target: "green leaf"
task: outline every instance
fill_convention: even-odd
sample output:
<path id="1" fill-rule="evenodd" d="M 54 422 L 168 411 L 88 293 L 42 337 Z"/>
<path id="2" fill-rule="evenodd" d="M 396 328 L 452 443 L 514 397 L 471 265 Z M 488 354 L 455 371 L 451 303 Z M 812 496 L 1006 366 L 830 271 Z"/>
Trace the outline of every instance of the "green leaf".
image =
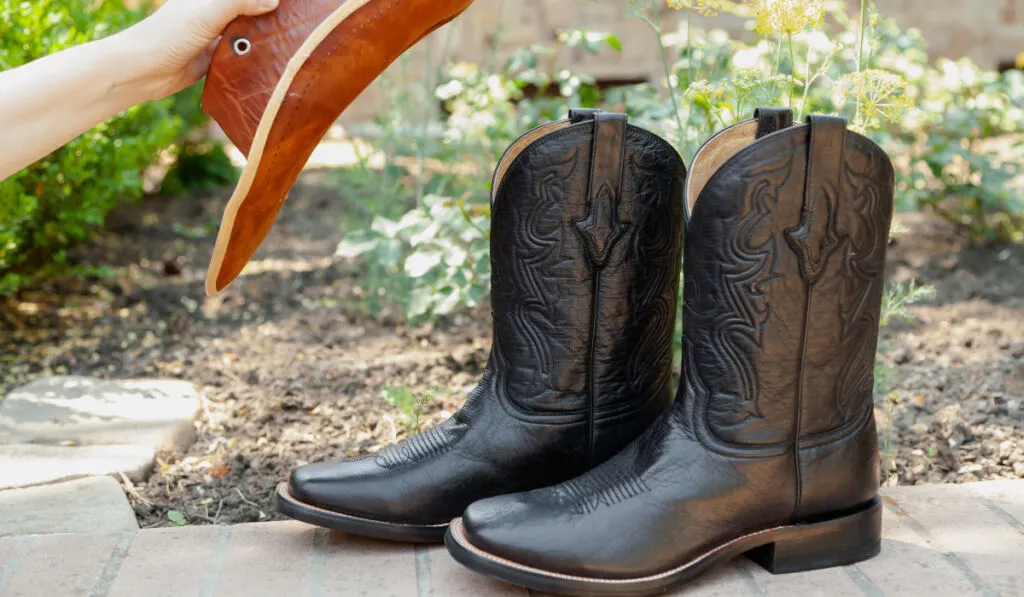
<path id="1" fill-rule="evenodd" d="M 183 513 L 177 510 L 169 510 L 167 513 L 167 517 L 170 522 L 176 526 L 184 526 L 188 524 L 188 520 Z"/>
<path id="2" fill-rule="evenodd" d="M 406 274 L 413 278 L 418 278 L 423 276 L 442 263 L 443 255 L 438 251 L 421 251 L 411 255 L 406 259 L 405 266 L 405 270 Z"/>
<path id="3" fill-rule="evenodd" d="M 343 258 L 354 258 L 374 251 L 381 245 L 379 240 L 365 235 L 352 233 L 344 238 L 340 244 L 336 247 L 335 256 Z"/>

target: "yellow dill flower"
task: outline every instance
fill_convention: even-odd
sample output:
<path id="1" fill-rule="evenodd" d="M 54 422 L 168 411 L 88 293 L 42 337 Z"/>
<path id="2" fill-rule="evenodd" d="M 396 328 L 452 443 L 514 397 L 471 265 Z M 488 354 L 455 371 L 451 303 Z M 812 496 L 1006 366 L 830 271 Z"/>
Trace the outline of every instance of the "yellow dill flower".
<path id="1" fill-rule="evenodd" d="M 750 0 L 754 7 L 756 22 L 756 31 L 760 34 L 766 36 L 773 33 L 783 35 L 788 35 L 802 32 L 808 29 L 820 26 L 824 22 L 825 8 L 825 0 Z"/>
<path id="2" fill-rule="evenodd" d="M 850 73 L 840 78 L 835 84 L 833 101 L 840 107 L 850 100 L 856 101 L 859 107 L 858 118 L 853 127 L 860 130 L 880 127 L 881 121 L 894 122 L 900 119 L 906 109 L 913 105 L 913 100 L 905 92 L 907 83 L 900 75 L 879 69 L 871 69 L 861 72 Z"/>
<path id="3" fill-rule="evenodd" d="M 721 9 L 721 0 L 667 0 L 667 4 L 671 9 L 680 10 L 684 8 L 692 8 L 696 10 L 700 13 L 707 16 L 713 16 L 718 14 Z"/>

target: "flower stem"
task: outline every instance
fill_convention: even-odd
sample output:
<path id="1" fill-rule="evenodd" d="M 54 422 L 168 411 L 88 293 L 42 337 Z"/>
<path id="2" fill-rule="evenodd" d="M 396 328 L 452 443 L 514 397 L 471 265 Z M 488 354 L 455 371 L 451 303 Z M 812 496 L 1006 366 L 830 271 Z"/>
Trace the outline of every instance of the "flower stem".
<path id="1" fill-rule="evenodd" d="M 688 75 L 688 84 L 692 83 L 694 78 L 693 55 L 693 50 L 694 48 L 692 34 L 692 19 L 693 11 L 692 2 L 687 5 L 687 19 L 686 23 L 687 29 L 687 53 Z"/>
<path id="2" fill-rule="evenodd" d="M 811 76 L 811 49 L 808 48 L 806 72 L 804 83 L 804 89 L 799 112 L 798 115 L 798 121 L 802 121 L 807 102 L 812 81 Z"/>
<path id="3" fill-rule="evenodd" d="M 674 113 L 680 139 L 680 143 L 684 143 L 686 136 L 686 131 L 680 116 L 681 106 L 676 89 L 672 81 L 672 70 L 669 62 L 658 10 L 657 0 L 651 0 L 654 17 L 653 21 L 648 15 L 637 11 L 641 18 L 655 34 L 659 47 L 661 60 L 665 71 L 666 81 Z"/>
<path id="4" fill-rule="evenodd" d="M 789 105 L 790 109 L 794 109 L 794 96 L 793 92 L 796 82 L 795 75 L 796 71 L 796 67 L 793 36 L 791 31 L 788 34 L 788 43 L 791 69 L 790 70 L 789 99 Z"/>
<path id="5" fill-rule="evenodd" d="M 865 69 L 864 48 L 867 26 L 867 12 L 868 0 L 861 0 L 860 21 L 860 28 L 858 44 L 858 74 L 862 73 Z M 861 101 L 859 97 L 857 100 L 854 122 L 859 122 L 861 111 Z"/>

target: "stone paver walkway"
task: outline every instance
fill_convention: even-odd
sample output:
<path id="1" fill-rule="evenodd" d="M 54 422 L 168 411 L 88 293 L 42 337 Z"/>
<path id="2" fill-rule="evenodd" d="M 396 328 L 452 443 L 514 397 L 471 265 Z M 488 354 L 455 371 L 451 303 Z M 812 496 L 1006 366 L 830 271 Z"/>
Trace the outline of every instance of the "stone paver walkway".
<path id="1" fill-rule="evenodd" d="M 0 597 L 171 597 L 334 596 L 459 597 L 529 597 L 524 589 L 489 581 L 458 566 L 441 546 L 416 547 L 365 540 L 286 521 L 228 527 L 198 527 L 98 534 L 26 536 L 0 539 Z M 675 595 L 735 597 L 811 595 L 874 597 L 902 595 L 1024 597 L 1024 480 L 966 485 L 919 486 L 885 491 L 884 555 L 858 565 L 795 575 L 773 576 L 744 559 L 715 570 Z"/>
<path id="2" fill-rule="evenodd" d="M 195 439 L 194 421 L 201 407 L 201 398 L 191 384 L 176 380 L 105 380 L 73 376 L 53 376 L 41 378 L 8 394 L 0 403 L 0 490 L 51 483 L 97 475 L 126 476 L 133 481 L 145 480 L 153 465 L 156 452 L 162 449 L 185 450 Z"/>

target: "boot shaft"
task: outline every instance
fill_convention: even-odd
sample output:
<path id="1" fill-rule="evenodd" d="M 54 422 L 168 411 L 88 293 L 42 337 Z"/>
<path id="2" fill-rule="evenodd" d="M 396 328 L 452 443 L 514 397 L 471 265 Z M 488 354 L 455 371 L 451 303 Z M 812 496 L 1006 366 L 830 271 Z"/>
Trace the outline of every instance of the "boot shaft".
<path id="1" fill-rule="evenodd" d="M 511 147 L 495 172 L 491 230 L 494 343 L 492 361 L 498 385 L 519 414 L 578 420 L 608 419 L 653 406 L 660 412 L 671 403 L 672 346 L 682 247 L 684 165 L 673 147 L 655 135 L 627 124 L 625 115 L 577 110 L 570 118 L 532 131 Z"/>
<path id="2" fill-rule="evenodd" d="M 786 118 L 770 112 L 719 134 L 697 155 L 689 191 L 692 204 L 685 254 L 684 363 L 684 396 L 696 404 L 696 421 L 722 449 L 770 454 L 811 447 L 860 434 L 873 436 L 873 372 L 884 279 L 883 275 L 893 204 L 893 168 L 885 152 L 865 137 L 847 130 L 844 120 L 812 116 L 808 124 L 789 128 Z"/>

